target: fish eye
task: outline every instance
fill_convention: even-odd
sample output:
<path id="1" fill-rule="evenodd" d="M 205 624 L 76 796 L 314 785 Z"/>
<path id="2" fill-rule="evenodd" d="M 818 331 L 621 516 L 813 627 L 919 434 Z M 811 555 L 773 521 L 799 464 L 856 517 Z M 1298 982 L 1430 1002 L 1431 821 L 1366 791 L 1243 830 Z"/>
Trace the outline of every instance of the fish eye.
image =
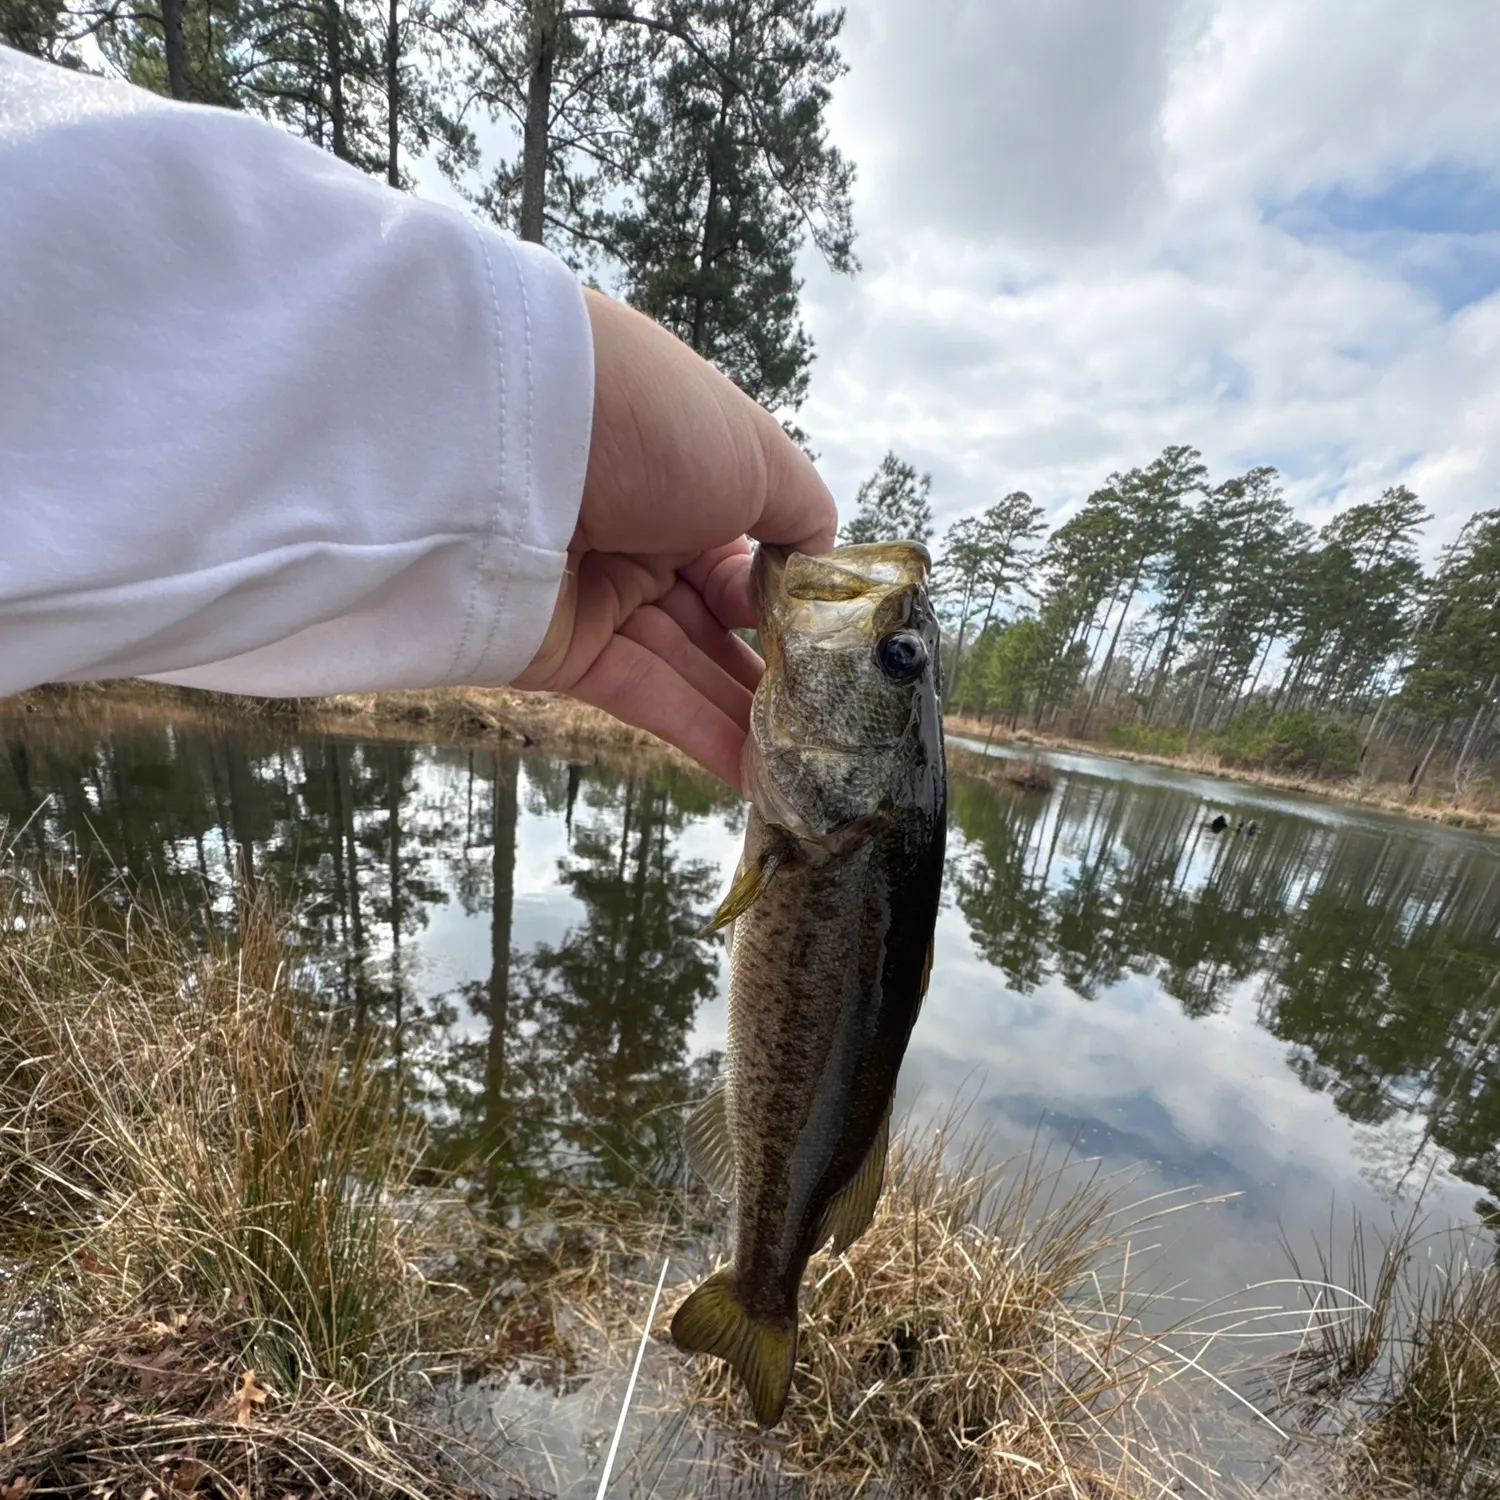
<path id="1" fill-rule="evenodd" d="M 928 653 L 921 636 L 909 632 L 896 632 L 883 637 L 877 644 L 875 653 L 878 666 L 887 678 L 899 684 L 913 681 L 927 665 Z"/>

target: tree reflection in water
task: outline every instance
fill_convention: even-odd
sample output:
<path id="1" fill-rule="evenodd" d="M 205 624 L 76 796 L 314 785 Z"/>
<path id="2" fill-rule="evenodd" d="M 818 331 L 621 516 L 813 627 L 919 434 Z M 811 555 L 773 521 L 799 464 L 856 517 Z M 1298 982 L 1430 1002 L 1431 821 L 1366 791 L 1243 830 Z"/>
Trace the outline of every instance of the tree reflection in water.
<path id="1" fill-rule="evenodd" d="M 710 782 L 667 767 L 614 768 L 527 754 L 274 734 L 274 726 L 223 733 L 148 725 L 104 733 L 25 719 L 0 723 L 0 812 L 16 857 L 35 861 L 66 845 L 127 880 L 147 880 L 185 919 L 233 924 L 236 870 L 289 895 L 331 993 L 361 1026 L 380 1028 L 408 1096 L 429 1114 L 434 1164 L 464 1173 L 505 1211 L 573 1172 L 615 1186 L 648 1185 L 673 1157 L 678 1105 L 703 1091 L 715 1060 L 691 1056 L 693 1018 L 722 985 L 722 946 L 698 934 L 735 856 L 742 815 L 737 801 Z M 1057 979 L 1087 1003 L 1127 981 L 1149 980 L 1193 1016 L 1209 1016 L 1248 996 L 1262 1028 L 1285 1043 L 1291 1068 L 1353 1120 L 1373 1124 L 1414 1113 L 1467 1180 L 1500 1195 L 1500 1029 L 1496 1017 L 1500 872 L 1493 844 L 1412 823 L 1270 811 L 1257 838 L 1207 832 L 1202 804 L 1176 787 L 1068 773 L 1044 796 L 956 777 L 948 887 L 978 955 L 1021 995 Z"/>

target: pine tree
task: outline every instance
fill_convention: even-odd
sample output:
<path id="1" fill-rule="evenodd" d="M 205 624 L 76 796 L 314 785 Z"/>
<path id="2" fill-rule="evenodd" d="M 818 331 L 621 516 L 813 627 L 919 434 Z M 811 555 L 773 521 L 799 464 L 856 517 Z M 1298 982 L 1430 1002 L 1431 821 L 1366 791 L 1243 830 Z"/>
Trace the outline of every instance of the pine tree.
<path id="1" fill-rule="evenodd" d="M 805 397 L 813 347 L 800 319 L 796 260 L 809 237 L 836 271 L 852 272 L 851 166 L 828 141 L 824 117 L 831 84 L 845 69 L 836 46 L 843 12 L 816 13 L 812 0 L 674 0 L 662 19 L 675 41 L 662 53 L 647 106 L 633 121 L 646 171 L 637 179 L 627 207 L 610 218 L 607 236 L 627 300 L 672 330 L 762 404 L 785 415 L 795 412 Z"/>
<path id="2" fill-rule="evenodd" d="M 1111 554 L 1117 575 L 1116 589 L 1105 614 L 1105 627 L 1112 611 L 1119 606 L 1115 627 L 1078 732 L 1084 734 L 1106 686 L 1128 613 L 1136 595 L 1169 546 L 1169 539 L 1182 520 L 1184 497 L 1205 487 L 1208 473 L 1197 450 L 1183 445 L 1169 447 L 1150 466 L 1111 476 L 1098 496 L 1090 499 L 1111 510 L 1119 547 Z"/>
<path id="3" fill-rule="evenodd" d="M 856 496 L 856 513 L 840 532 L 841 541 L 852 544 L 886 541 L 915 541 L 925 544 L 933 533 L 933 520 L 930 502 L 931 475 L 919 474 L 914 467 L 889 450 L 873 475 L 861 484 Z"/>
<path id="4" fill-rule="evenodd" d="M 494 162 L 477 191 L 466 188 L 466 173 L 480 163 L 472 133 L 449 148 L 442 165 L 483 211 L 527 241 L 546 244 L 578 270 L 595 266 L 611 248 L 603 207 L 605 194 L 632 181 L 640 167 L 640 132 L 636 122 L 646 107 L 649 80 L 670 37 L 660 29 L 657 13 L 623 3 L 568 6 L 557 0 L 494 0 L 479 6 L 469 0 L 449 0 L 436 24 L 448 41 L 459 42 L 451 63 L 466 95 L 520 135 L 519 150 Z"/>
<path id="5" fill-rule="evenodd" d="M 853 169 L 828 141 L 824 119 L 831 84 L 845 69 L 836 46 L 843 12 L 817 13 L 813 0 L 610 0 L 570 5 L 561 0 L 446 0 L 443 25 L 464 38 L 463 92 L 518 131 L 521 149 L 490 168 L 477 191 L 466 184 L 478 157 L 472 133 L 454 129 L 444 165 L 475 202 L 523 238 L 546 243 L 578 269 L 594 271 L 787 421 L 804 399 L 813 347 L 800 320 L 796 259 L 809 238 L 839 273 L 855 270 L 850 195 Z"/>
<path id="6" fill-rule="evenodd" d="M 1379 501 L 1356 504 L 1334 518 L 1320 533 L 1315 565 L 1308 580 L 1298 632 L 1289 652 L 1293 666 L 1286 692 L 1289 707 L 1305 697 L 1324 709 L 1367 697 L 1375 679 L 1404 644 L 1414 623 L 1414 608 L 1421 571 L 1416 552 L 1416 534 L 1430 517 L 1416 496 L 1402 485 L 1385 490 Z"/>
<path id="7" fill-rule="evenodd" d="M 87 28 L 79 24 L 66 5 L 43 0 L 0 0 L 0 42 L 28 54 L 75 68 L 82 65 L 76 44 Z"/>
<path id="8" fill-rule="evenodd" d="M 1437 725 L 1428 751 L 1412 778 L 1414 795 L 1445 726 L 1456 720 L 1468 720 L 1454 766 L 1455 789 L 1459 785 L 1481 729 L 1494 718 L 1497 691 L 1500 687 L 1500 509 L 1477 513 L 1468 524 L 1434 584 L 1429 626 L 1416 638 L 1412 662 L 1406 671 L 1399 702 Z"/>
<path id="9" fill-rule="evenodd" d="M 964 646 L 969 625 L 982 606 L 978 637 L 983 637 L 1003 596 L 1007 596 L 1031 568 L 1032 544 L 1044 530 L 1043 511 L 1024 491 L 1014 491 L 987 508 L 980 516 L 960 519 L 948 530 L 937 572 L 939 587 L 958 593 L 955 609 L 959 630 L 950 685 L 944 692 L 955 705 L 965 673 Z"/>

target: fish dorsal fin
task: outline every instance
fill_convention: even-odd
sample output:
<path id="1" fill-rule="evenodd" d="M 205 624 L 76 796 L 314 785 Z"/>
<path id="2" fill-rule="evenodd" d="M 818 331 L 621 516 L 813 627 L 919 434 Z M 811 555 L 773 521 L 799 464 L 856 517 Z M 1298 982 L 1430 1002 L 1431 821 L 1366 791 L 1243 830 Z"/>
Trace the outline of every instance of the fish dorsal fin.
<path id="1" fill-rule="evenodd" d="M 735 1164 L 732 1138 L 729 1127 L 727 1089 L 720 1084 L 688 1118 L 682 1134 L 688 1161 L 714 1194 L 726 1201 L 735 1196 Z"/>
<path id="2" fill-rule="evenodd" d="M 797 1326 L 795 1308 L 789 1316 L 772 1320 L 752 1315 L 741 1302 L 730 1271 L 719 1271 L 702 1283 L 677 1310 L 671 1322 L 671 1337 L 683 1351 L 709 1353 L 729 1362 L 744 1383 L 761 1426 L 774 1425 L 783 1415 L 793 1375 L 797 1348 Z"/>
<path id="3" fill-rule="evenodd" d="M 863 1234 L 872 1220 L 882 1187 L 889 1144 L 891 1109 L 889 1105 L 865 1160 L 853 1179 L 830 1201 L 821 1218 L 815 1243 L 820 1245 L 831 1237 L 833 1255 L 841 1254 Z"/>
<path id="4" fill-rule="evenodd" d="M 757 862 L 747 865 L 742 862 L 730 890 L 701 935 L 706 936 L 732 924 L 764 891 L 782 860 L 780 851 L 767 851 Z"/>

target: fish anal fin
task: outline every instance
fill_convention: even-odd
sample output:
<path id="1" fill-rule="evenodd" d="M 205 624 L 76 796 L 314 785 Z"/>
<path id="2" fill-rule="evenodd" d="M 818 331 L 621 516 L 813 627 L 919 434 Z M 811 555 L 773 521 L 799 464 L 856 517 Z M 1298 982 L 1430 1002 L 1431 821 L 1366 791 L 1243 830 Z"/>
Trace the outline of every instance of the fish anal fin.
<path id="1" fill-rule="evenodd" d="M 707 936 L 731 924 L 750 907 L 766 888 L 781 860 L 781 855 L 775 851 L 769 851 L 757 861 L 748 865 L 742 864 L 729 891 L 700 936 Z"/>
<path id="2" fill-rule="evenodd" d="M 735 1163 L 733 1142 L 729 1124 L 727 1089 L 720 1084 L 690 1116 L 683 1130 L 683 1142 L 689 1162 L 711 1191 L 722 1199 L 733 1199 L 735 1192 Z"/>
<path id="3" fill-rule="evenodd" d="M 768 1427 L 780 1420 L 787 1401 L 796 1358 L 797 1330 L 795 1315 L 773 1321 L 753 1317 L 740 1302 L 730 1270 L 716 1272 L 691 1293 L 674 1314 L 671 1324 L 672 1341 L 683 1351 L 708 1353 L 729 1362 L 746 1387 L 758 1422 Z"/>
<path id="4" fill-rule="evenodd" d="M 831 1237 L 833 1255 L 841 1254 L 863 1234 L 872 1220 L 882 1187 L 889 1145 L 891 1110 L 889 1104 L 879 1129 L 864 1162 L 854 1177 L 829 1203 L 823 1213 L 815 1242 L 820 1245 Z"/>

